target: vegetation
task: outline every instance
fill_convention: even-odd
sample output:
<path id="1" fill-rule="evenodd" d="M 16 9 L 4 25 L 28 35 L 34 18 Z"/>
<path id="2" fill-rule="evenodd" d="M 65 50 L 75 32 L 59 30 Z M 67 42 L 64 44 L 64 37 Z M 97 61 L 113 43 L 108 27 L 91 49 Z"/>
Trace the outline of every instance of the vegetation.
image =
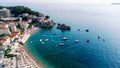
<path id="1" fill-rule="evenodd" d="M 7 58 L 11 58 L 17 56 L 13 54 L 7 54 L 11 52 L 11 48 L 10 45 L 7 45 L 7 49 L 5 51 L 5 55 Z"/>
<path id="2" fill-rule="evenodd" d="M 5 54 L 7 54 L 11 52 L 11 48 L 8 44 L 7 46 L 7 49 L 5 50 Z"/>
<path id="3" fill-rule="evenodd" d="M 21 28 L 20 29 L 20 24 L 18 23 L 16 27 L 22 32 L 26 31 L 25 30 Z"/>
<path id="4" fill-rule="evenodd" d="M 5 6 L 0 6 L 0 9 L 5 8 L 10 9 L 11 13 L 14 14 L 16 15 L 14 16 L 19 16 L 17 15 L 25 13 L 32 14 L 33 14 L 37 16 L 40 16 L 40 13 L 32 10 L 30 8 L 22 6 L 9 6 L 11 7 Z"/>
<path id="5" fill-rule="evenodd" d="M 28 28 L 32 28 L 32 26 L 36 25 L 36 24 L 32 22 L 30 23 L 29 24 Z"/>
<path id="6" fill-rule="evenodd" d="M 20 28 L 20 24 L 16 24 L 18 25 L 15 27 Z"/>
<path id="7" fill-rule="evenodd" d="M 47 20 L 51 17 L 47 15 L 46 15 L 45 18 L 45 20 Z"/>
<path id="8" fill-rule="evenodd" d="M 7 58 L 11 58 L 17 56 L 13 54 L 7 54 L 5 55 Z"/>
<path id="9" fill-rule="evenodd" d="M 0 37 L 7 36 L 10 34 L 1 34 Z"/>

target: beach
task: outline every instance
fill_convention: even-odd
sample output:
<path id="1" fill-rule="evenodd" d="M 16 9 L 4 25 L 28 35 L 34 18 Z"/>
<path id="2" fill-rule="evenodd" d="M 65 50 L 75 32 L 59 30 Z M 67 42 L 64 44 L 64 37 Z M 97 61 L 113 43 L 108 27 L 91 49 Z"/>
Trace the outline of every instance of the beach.
<path id="1" fill-rule="evenodd" d="M 44 64 L 43 66 L 42 63 L 39 62 L 30 52 L 26 47 L 25 49 L 25 45 L 21 47 L 24 51 L 23 54 L 24 52 L 27 59 L 32 66 L 34 68 L 45 68 Z"/>
<path id="2" fill-rule="evenodd" d="M 30 67 L 35 68 L 45 68 L 44 64 L 43 66 L 42 64 L 43 63 L 41 63 L 30 53 L 29 48 L 28 50 L 25 46 L 25 43 L 24 45 L 20 45 L 21 51 L 21 60 L 18 66 L 21 68 L 21 67 L 25 67 L 32 68 Z M 31 29 L 28 29 L 26 33 L 30 35 L 29 37 L 34 33 L 40 29 L 41 28 L 37 28 L 35 27 Z M 25 42 L 24 43 L 28 40 L 24 40 Z M 29 39 L 28 37 L 27 39 Z M 27 36 L 26 35 L 26 37 L 27 37 Z"/>
<path id="3" fill-rule="evenodd" d="M 38 29 L 41 29 L 37 27 L 33 27 L 35 28 L 27 29 L 27 33 L 31 35 L 31 34 L 35 33 Z"/>

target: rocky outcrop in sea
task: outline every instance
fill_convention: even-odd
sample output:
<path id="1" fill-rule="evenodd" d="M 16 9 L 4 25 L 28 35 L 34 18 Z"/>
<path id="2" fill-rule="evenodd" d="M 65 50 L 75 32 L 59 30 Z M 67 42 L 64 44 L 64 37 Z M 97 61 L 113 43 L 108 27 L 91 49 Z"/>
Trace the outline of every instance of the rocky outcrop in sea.
<path id="1" fill-rule="evenodd" d="M 71 30 L 71 27 L 64 24 L 62 24 L 58 23 L 57 29 L 66 30 Z"/>

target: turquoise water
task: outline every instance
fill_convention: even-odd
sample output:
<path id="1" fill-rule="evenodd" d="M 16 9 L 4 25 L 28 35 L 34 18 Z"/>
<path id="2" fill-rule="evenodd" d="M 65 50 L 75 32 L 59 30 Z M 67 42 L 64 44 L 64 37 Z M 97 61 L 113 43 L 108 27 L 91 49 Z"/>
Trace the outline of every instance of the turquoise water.
<path id="1" fill-rule="evenodd" d="M 28 41 L 26 43 L 26 48 L 28 48 L 33 55 L 48 68 L 120 68 L 120 35 L 120 15 L 119 4 L 118 6 L 104 5 L 83 5 L 78 7 L 74 6 L 70 8 L 68 5 L 63 8 L 58 8 L 59 6 L 58 5 L 53 7 L 53 4 L 52 7 L 49 5 L 45 6 L 44 5 L 40 6 L 32 7 L 33 8 L 40 11 L 45 11 L 43 12 L 50 15 L 52 19 L 55 19 L 57 23 L 64 23 L 71 26 L 72 31 L 63 31 L 56 29 L 56 26 L 55 26 L 51 29 L 41 29 L 32 35 Z M 50 39 L 42 45 L 39 40 L 41 39 Z M 70 39 L 68 41 L 64 41 L 60 38 L 64 37 L 64 36 Z M 59 43 L 64 43 L 65 45 L 61 47 L 60 45 L 59 47 Z M 79 41 L 78 43 L 74 43 L 74 39 L 75 40 L 78 39 Z M 90 40 L 90 42 L 86 44 L 86 40 Z M 89 29 L 89 32 L 85 32 L 86 29 Z M 99 39 L 96 37 L 98 36 L 102 37 Z M 37 9 L 37 7 L 39 7 L 42 9 Z M 77 31 L 77 29 L 80 29 L 80 31 Z M 46 35 L 46 37 L 43 37 L 43 35 Z M 60 6 L 62 7 L 64 5 Z M 102 40 L 105 39 L 105 41 Z M 31 42 L 32 40 L 32 44 Z"/>

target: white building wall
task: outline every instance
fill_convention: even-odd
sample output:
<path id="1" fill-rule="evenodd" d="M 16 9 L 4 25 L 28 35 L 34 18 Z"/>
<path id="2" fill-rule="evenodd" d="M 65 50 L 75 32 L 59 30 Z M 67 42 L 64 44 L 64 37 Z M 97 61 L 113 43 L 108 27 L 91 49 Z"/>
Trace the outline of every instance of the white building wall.
<path id="1" fill-rule="evenodd" d="M 25 27 L 23 23 L 20 23 L 20 28 L 24 29 Z"/>
<path id="2" fill-rule="evenodd" d="M 16 32 L 17 30 L 16 26 L 14 24 L 10 24 L 9 26 L 12 32 Z"/>
<path id="3" fill-rule="evenodd" d="M 10 29 L 0 29 L 0 34 L 10 34 L 12 33 L 8 30 Z"/>
<path id="4" fill-rule="evenodd" d="M 10 17 L 11 15 L 11 13 L 9 9 L 4 8 L 0 10 L 0 17 Z"/>

